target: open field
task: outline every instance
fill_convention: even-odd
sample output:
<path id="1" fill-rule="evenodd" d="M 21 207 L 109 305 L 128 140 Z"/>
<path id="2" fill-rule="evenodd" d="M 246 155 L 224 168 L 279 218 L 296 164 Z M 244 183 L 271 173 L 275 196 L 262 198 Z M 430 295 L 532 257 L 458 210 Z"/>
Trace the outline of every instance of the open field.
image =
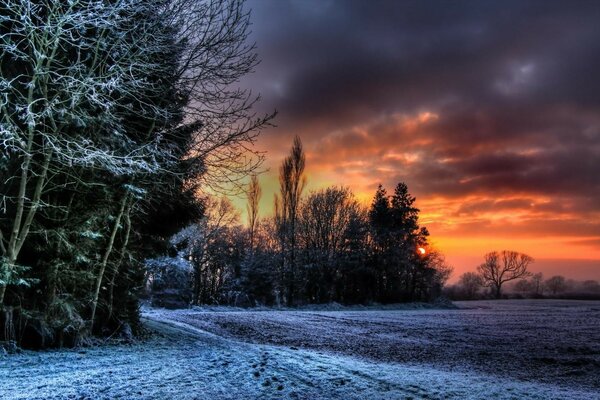
<path id="1" fill-rule="evenodd" d="M 458 309 L 432 309 L 316 311 L 146 310 L 145 317 L 148 325 L 158 333 L 153 338 L 137 344 L 63 351 L 28 352 L 0 359 L 0 398 L 149 398 L 218 398 L 338 398 L 407 399 L 520 398 L 600 399 L 600 301 L 520 301 L 458 302 Z"/>
<path id="2" fill-rule="evenodd" d="M 505 377 L 600 389 L 600 302 L 552 300 L 494 301 L 456 302 L 457 310 L 442 309 L 343 311 L 196 312 L 180 311 L 167 315 L 170 319 L 186 323 L 218 335 L 248 341 L 330 351 L 370 359 L 374 361 L 427 364 L 450 369 L 469 369 Z"/>

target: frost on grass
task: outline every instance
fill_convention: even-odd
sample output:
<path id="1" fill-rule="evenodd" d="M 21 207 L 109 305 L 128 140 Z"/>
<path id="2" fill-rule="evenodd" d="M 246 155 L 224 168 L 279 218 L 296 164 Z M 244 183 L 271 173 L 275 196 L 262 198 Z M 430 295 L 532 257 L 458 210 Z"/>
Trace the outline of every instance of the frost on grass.
<path id="1" fill-rule="evenodd" d="M 542 346 L 555 342 L 553 351 L 560 351 L 568 342 L 575 350 L 570 361 L 584 357 L 576 352 L 588 351 L 587 357 L 597 361 L 600 302 L 473 302 L 458 310 L 339 311 L 335 312 L 303 311 L 218 312 L 149 310 L 145 313 L 147 325 L 159 333 L 151 339 L 129 346 L 117 346 L 37 353 L 28 352 L 0 359 L 0 398 L 29 399 L 73 398 L 182 399 L 254 399 L 285 398 L 308 399 L 423 399 L 598 399 L 597 382 L 573 379 L 543 381 L 534 377 L 527 379 L 520 377 L 516 369 L 524 367 L 518 359 L 513 363 L 514 353 L 507 354 L 506 363 L 512 363 L 512 373 L 491 373 L 477 365 L 477 358 L 464 357 L 471 352 L 507 351 L 503 343 L 511 338 L 532 336 L 513 345 L 515 352 L 535 351 L 534 340 Z M 404 351 L 414 347 L 410 362 L 399 362 L 380 356 L 395 349 Z M 441 342 L 455 358 L 441 364 L 429 357 Z M 338 348 L 319 346 L 319 342 L 327 344 L 326 336 L 339 344 Z M 597 377 L 598 363 L 584 366 Z M 254 331 L 259 329 L 273 339 L 257 338 Z M 483 335 L 498 343 L 497 349 L 483 340 Z M 494 357 L 480 356 L 483 361 L 498 362 Z M 302 347 L 289 343 L 303 337 Z M 374 350 L 372 356 L 356 349 Z M 547 369 L 548 375 L 556 377 L 554 369 Z M 281 345 L 265 344 L 277 339 Z M 562 372 L 570 371 L 563 365 Z"/>

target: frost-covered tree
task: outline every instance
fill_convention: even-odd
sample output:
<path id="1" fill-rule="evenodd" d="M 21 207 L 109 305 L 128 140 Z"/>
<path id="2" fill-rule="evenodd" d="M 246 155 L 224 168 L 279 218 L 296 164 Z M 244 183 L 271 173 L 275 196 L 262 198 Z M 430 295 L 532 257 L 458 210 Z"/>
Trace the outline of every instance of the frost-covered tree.
<path id="1" fill-rule="evenodd" d="M 48 305 L 69 303 L 98 331 L 107 327 L 107 320 L 117 319 L 113 327 L 137 315 L 136 297 L 143 275 L 141 260 L 167 248 L 164 239 L 203 214 L 198 192 L 203 187 L 223 187 L 255 168 L 262 158 L 249 147 L 272 116 L 256 117 L 251 110 L 256 99 L 236 88 L 236 82 L 256 65 L 257 59 L 253 44 L 247 42 L 249 18 L 241 0 L 71 0 L 67 1 L 7 0 L 0 5 L 0 222 L 0 305 L 56 309 Z M 0 314 L 0 323 L 8 320 Z"/>
<path id="2" fill-rule="evenodd" d="M 89 0 L 62 2 L 25 0 L 9 1 L 3 2 L 0 16 L 1 30 L 0 106 L 2 114 L 0 129 L 3 157 L 10 166 L 19 165 L 18 175 L 9 167 L 3 188 L 7 232 L 2 234 L 5 275 L 10 276 L 40 208 L 52 206 L 42 201 L 43 194 L 56 189 L 56 176 L 68 174 L 69 170 L 81 168 L 90 169 L 99 174 L 123 176 L 155 172 L 166 165 L 161 163 L 169 158 L 169 150 L 160 146 L 160 136 L 151 130 L 136 137 L 128 133 L 123 118 L 133 114 L 142 118 L 152 118 L 158 128 L 171 118 L 171 109 L 157 105 L 153 99 L 159 98 L 163 89 L 159 82 L 148 78 L 168 74 L 168 65 L 161 62 L 171 45 L 171 38 L 152 15 L 158 1 L 127 0 L 112 2 Z M 93 183 L 74 173 L 72 179 L 85 185 Z M 0 305 L 3 301 L 6 285 L 0 284 Z"/>
<path id="3" fill-rule="evenodd" d="M 232 204 L 225 196 L 219 199 L 213 198 L 206 198 L 206 212 L 203 218 L 174 235 L 171 239 L 171 244 L 178 250 L 176 258 L 188 260 L 191 266 L 190 277 L 193 304 L 220 303 L 226 295 L 224 291 L 227 285 L 239 277 L 239 271 L 244 250 L 243 233 L 239 225 L 239 214 Z"/>

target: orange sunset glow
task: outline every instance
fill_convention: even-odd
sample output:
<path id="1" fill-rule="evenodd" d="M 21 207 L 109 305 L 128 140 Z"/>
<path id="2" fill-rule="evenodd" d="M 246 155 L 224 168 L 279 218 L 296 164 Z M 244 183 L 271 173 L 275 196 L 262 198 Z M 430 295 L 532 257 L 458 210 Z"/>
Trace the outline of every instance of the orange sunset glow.
<path id="1" fill-rule="evenodd" d="M 261 111 L 277 110 L 276 127 L 264 131 L 255 147 L 266 154 L 265 172 L 259 179 L 265 190 L 261 203 L 261 216 L 272 215 L 273 194 L 278 191 L 277 170 L 295 134 L 302 139 L 307 155 L 308 191 L 332 185 L 349 186 L 359 200 L 368 206 L 379 183 L 390 190 L 402 180 L 417 199 L 421 224 L 430 230 L 430 243 L 442 252 L 455 269 L 452 280 L 465 271 L 474 270 L 487 251 L 509 249 L 525 252 L 536 259 L 531 269 L 549 274 L 559 273 L 574 279 L 600 279 L 600 181 L 597 173 L 600 150 L 600 117 L 597 112 L 597 99 L 584 64 L 593 65 L 585 46 L 598 46 L 592 33 L 580 28 L 575 16 L 553 30 L 556 40 L 547 40 L 545 16 L 534 14 L 518 20 L 490 12 L 483 15 L 466 11 L 456 15 L 431 15 L 415 6 L 399 12 L 370 9 L 366 4 L 354 3 L 342 11 L 332 12 L 325 1 L 320 8 L 308 7 L 301 2 L 270 3 L 250 1 L 256 23 L 252 38 L 257 41 L 263 61 L 242 85 L 262 94 Z M 518 34 L 527 32 L 528 41 L 521 41 Z M 242 210 L 244 199 L 236 200 Z"/>

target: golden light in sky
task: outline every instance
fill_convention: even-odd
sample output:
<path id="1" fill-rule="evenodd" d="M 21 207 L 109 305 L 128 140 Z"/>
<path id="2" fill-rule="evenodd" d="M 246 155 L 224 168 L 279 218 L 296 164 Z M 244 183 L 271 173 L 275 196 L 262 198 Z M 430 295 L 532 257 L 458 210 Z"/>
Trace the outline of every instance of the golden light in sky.
<path id="1" fill-rule="evenodd" d="M 424 255 L 426 252 L 425 248 L 421 247 L 418 247 L 417 252 L 418 250 L 419 254 Z"/>

